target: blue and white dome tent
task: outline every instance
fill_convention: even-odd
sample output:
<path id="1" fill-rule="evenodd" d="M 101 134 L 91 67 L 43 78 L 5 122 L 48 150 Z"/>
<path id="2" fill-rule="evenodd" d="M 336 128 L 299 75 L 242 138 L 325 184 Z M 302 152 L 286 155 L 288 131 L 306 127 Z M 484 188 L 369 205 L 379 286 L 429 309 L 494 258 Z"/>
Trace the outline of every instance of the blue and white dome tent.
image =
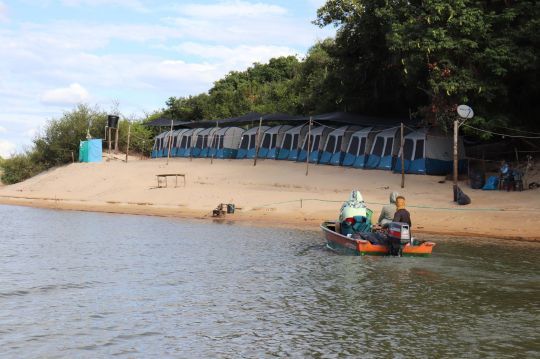
<path id="1" fill-rule="evenodd" d="M 243 159 L 245 158 L 252 159 L 255 157 L 257 142 L 257 135 L 259 137 L 259 141 L 261 141 L 265 131 L 269 129 L 269 126 L 261 126 L 260 129 L 260 134 L 258 135 L 259 127 L 257 126 L 244 132 L 241 138 L 241 142 L 239 146 L 237 155 L 236 159 Z"/>
<path id="2" fill-rule="evenodd" d="M 343 166 L 351 166 L 355 168 L 365 168 L 366 159 L 371 151 L 372 146 L 374 138 L 377 133 L 373 131 L 373 127 L 366 127 L 356 132 L 352 135 L 348 145 L 346 154 L 342 163 Z"/>
<path id="3" fill-rule="evenodd" d="M 400 127 L 394 127 L 392 128 L 386 129 L 377 133 L 370 153 L 365 164 L 365 168 L 374 169 L 392 170 L 399 152 L 400 146 Z"/>
<path id="4" fill-rule="evenodd" d="M 341 126 L 331 132 L 328 136 L 325 144 L 324 145 L 322 154 L 319 163 L 322 164 L 329 164 L 338 166 L 342 165 L 343 160 L 344 160 L 348 145 L 353 134 L 361 128 L 358 126 Z"/>
<path id="5" fill-rule="evenodd" d="M 281 144 L 284 136 L 287 131 L 293 127 L 290 125 L 279 125 L 270 128 L 264 132 L 259 150 L 258 157 L 263 158 L 276 159 Z"/>
<path id="6" fill-rule="evenodd" d="M 292 128 L 285 132 L 280 148 L 277 159 L 282 160 L 288 160 L 295 161 L 297 160 L 301 145 L 308 131 L 308 126 L 304 124 Z"/>
<path id="7" fill-rule="evenodd" d="M 441 130 L 421 128 L 404 136 L 404 143 L 403 147 L 404 157 L 404 165 L 405 173 L 415 174 L 444 175 L 453 172 L 453 138 L 444 134 Z M 466 168 L 465 152 L 461 136 L 458 140 L 458 152 L 460 156 L 458 164 L 460 173 Z M 400 149 L 394 170 L 396 172 L 401 172 L 401 151 Z"/>
<path id="8" fill-rule="evenodd" d="M 236 158 L 243 133 L 245 132 L 242 128 L 238 127 L 224 127 L 226 128 L 221 128 L 214 134 L 209 153 L 209 157 L 220 158 L 222 159 L 227 158 Z"/>
<path id="9" fill-rule="evenodd" d="M 312 127 L 311 134 L 308 134 L 305 138 L 297 160 L 299 162 L 304 162 L 309 155 L 309 163 L 318 163 L 320 159 L 322 152 L 322 148 L 329 134 L 333 130 L 329 127 L 325 126 L 319 126 L 317 127 Z M 308 141 L 309 143 L 309 149 L 308 146 Z"/>
<path id="10" fill-rule="evenodd" d="M 199 157 L 203 158 L 208 157 L 209 151 L 209 147 L 213 138 L 214 133 L 218 131 L 218 128 L 214 127 L 209 127 L 211 128 L 206 128 L 199 132 L 198 131 L 194 145 L 192 142 L 191 157 Z"/>
<path id="11" fill-rule="evenodd" d="M 177 150 L 177 156 L 182 157 L 190 157 L 192 148 L 194 145 L 197 138 L 198 133 L 205 129 L 201 128 L 193 128 L 181 134 L 180 140 L 180 144 Z"/>

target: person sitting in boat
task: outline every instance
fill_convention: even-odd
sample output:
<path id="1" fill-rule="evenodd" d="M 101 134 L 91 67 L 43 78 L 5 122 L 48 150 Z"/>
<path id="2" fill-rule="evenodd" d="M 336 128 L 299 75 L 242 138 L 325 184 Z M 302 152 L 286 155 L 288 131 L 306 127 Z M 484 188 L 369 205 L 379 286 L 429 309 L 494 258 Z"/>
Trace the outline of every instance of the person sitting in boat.
<path id="1" fill-rule="evenodd" d="M 405 198 L 402 196 L 397 196 L 396 199 L 396 211 L 393 218 L 392 222 L 398 222 L 407 223 L 411 228 L 411 220 L 409 211 L 405 209 Z"/>
<path id="2" fill-rule="evenodd" d="M 384 228 L 388 226 L 388 224 L 392 222 L 396 211 L 396 199 L 399 195 L 398 192 L 392 192 L 390 195 L 389 200 L 389 204 L 383 206 L 378 220 L 378 225 L 379 225 Z"/>

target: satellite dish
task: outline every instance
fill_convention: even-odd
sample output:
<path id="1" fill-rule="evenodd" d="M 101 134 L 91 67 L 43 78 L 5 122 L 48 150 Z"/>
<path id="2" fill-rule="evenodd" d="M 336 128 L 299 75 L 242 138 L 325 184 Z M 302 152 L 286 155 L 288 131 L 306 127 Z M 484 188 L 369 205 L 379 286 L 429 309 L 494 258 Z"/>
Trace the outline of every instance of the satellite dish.
<path id="1" fill-rule="evenodd" d="M 464 119 L 469 119 L 473 117 L 474 115 L 472 108 L 466 105 L 459 105 L 457 108 L 457 112 L 460 117 Z"/>

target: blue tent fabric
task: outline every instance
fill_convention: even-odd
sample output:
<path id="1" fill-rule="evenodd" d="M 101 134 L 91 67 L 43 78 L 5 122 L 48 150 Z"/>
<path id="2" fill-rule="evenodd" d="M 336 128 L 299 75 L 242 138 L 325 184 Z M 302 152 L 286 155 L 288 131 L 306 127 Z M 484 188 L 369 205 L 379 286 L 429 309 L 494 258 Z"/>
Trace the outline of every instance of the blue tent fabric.
<path id="1" fill-rule="evenodd" d="M 484 190 L 497 190 L 498 186 L 498 182 L 499 180 L 497 176 L 490 176 L 486 181 L 485 185 L 481 188 Z"/>

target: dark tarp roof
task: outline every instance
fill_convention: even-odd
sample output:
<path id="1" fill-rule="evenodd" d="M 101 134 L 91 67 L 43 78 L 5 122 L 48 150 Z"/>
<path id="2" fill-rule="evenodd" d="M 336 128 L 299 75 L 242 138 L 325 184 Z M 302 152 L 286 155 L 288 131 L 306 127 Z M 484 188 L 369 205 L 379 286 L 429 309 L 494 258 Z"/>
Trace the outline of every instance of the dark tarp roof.
<path id="1" fill-rule="evenodd" d="M 368 126 L 373 126 L 390 127 L 399 126 L 402 122 L 409 126 L 415 126 L 419 122 L 416 120 L 411 120 L 404 118 L 391 118 L 367 116 L 353 113 L 339 112 L 330 113 L 311 116 L 314 122 L 318 122 L 322 123 L 327 122 L 341 123 L 351 125 L 355 125 L 367 127 Z M 308 121 L 310 117 L 307 116 L 303 118 Z"/>
<path id="2" fill-rule="evenodd" d="M 390 127 L 399 126 L 401 122 L 408 126 L 417 126 L 420 121 L 403 118 L 386 118 L 367 116 L 353 113 L 337 112 L 307 116 L 296 116 L 280 113 L 268 114 L 264 115 L 255 112 L 251 112 L 241 116 L 222 119 L 197 121 L 192 122 L 175 120 L 172 125 L 175 127 L 206 128 L 216 126 L 222 127 L 233 126 L 240 126 L 253 123 L 257 123 L 261 118 L 263 123 L 272 122 L 301 123 L 308 122 L 311 117 L 315 123 L 333 123 L 351 125 L 356 125 L 365 127 L 369 126 Z M 161 118 L 146 124 L 148 126 L 171 126 L 171 119 Z"/>
<path id="3" fill-rule="evenodd" d="M 152 121 L 144 124 L 145 126 L 162 127 L 170 127 L 171 125 L 171 121 L 173 121 L 173 127 L 190 127 L 186 125 L 191 123 L 189 121 L 177 120 L 173 120 L 166 118 L 159 118 L 157 119 Z"/>
<path id="4" fill-rule="evenodd" d="M 253 122 L 258 122 L 261 118 L 263 122 L 278 121 L 287 121 L 304 120 L 298 116 L 293 116 L 286 114 L 279 113 L 263 115 L 255 112 L 252 112 L 242 116 L 215 120 L 208 120 L 193 122 L 189 123 L 189 126 L 194 128 L 197 127 L 209 127 L 218 125 L 219 126 L 234 125 L 239 126 L 252 123 Z"/>

